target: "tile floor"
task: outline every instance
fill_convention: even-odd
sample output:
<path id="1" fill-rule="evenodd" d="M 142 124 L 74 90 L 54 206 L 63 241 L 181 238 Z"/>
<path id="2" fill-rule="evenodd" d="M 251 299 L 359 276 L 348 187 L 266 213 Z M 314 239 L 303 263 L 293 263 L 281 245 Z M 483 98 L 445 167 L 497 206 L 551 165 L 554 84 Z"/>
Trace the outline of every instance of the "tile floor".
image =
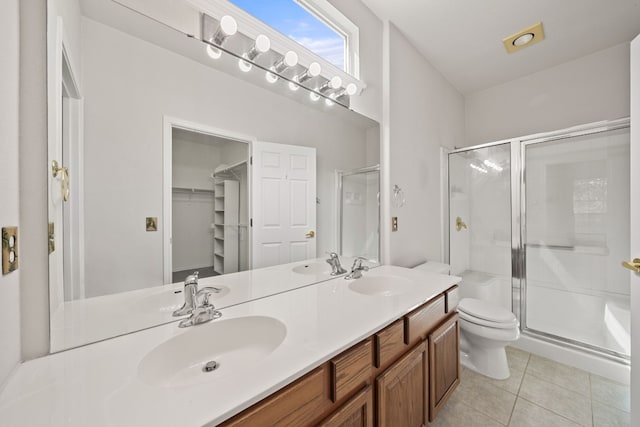
<path id="1" fill-rule="evenodd" d="M 507 352 L 512 376 L 506 380 L 493 380 L 466 369 L 461 371 L 461 382 L 432 427 L 450 426 L 455 427 L 486 426 L 541 426 L 545 427 L 566 426 L 630 426 L 630 395 L 628 386 L 614 382 L 605 378 L 516 349 L 508 347 Z"/>

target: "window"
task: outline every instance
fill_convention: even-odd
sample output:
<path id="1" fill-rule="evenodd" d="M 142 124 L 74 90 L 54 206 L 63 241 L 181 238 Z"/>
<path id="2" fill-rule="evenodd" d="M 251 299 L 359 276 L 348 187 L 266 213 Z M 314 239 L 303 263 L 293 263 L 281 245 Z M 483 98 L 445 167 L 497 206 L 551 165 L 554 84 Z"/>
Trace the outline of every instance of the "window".
<path id="1" fill-rule="evenodd" d="M 233 4 L 242 9 L 340 69 L 358 78 L 357 55 L 358 31 L 356 26 L 347 19 L 336 9 L 325 0 L 272 0 L 268 1 L 242 0 L 228 0 Z"/>

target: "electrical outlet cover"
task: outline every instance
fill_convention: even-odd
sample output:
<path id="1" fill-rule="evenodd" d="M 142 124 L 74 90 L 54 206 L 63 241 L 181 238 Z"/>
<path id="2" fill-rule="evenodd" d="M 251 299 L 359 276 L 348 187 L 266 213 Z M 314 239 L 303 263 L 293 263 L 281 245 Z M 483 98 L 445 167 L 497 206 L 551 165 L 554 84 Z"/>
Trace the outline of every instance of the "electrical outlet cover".
<path id="1" fill-rule="evenodd" d="M 18 269 L 18 227 L 3 227 L 1 231 L 2 235 L 2 274 L 5 275 L 10 273 Z"/>

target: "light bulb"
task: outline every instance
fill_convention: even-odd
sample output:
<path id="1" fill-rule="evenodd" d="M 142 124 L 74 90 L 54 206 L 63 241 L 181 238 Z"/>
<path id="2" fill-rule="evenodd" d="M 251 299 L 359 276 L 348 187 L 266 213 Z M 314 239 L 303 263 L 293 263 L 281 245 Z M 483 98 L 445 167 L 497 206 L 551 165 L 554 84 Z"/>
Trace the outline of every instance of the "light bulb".
<path id="1" fill-rule="evenodd" d="M 335 90 L 340 88 L 342 84 L 342 80 L 339 76 L 335 76 L 329 80 L 322 85 L 319 89 L 320 93 L 324 93 L 330 90 Z"/>
<path id="2" fill-rule="evenodd" d="M 352 83 L 349 83 L 346 87 L 346 94 L 350 96 L 352 96 L 356 94 L 357 92 L 357 88 L 356 84 Z"/>
<path id="3" fill-rule="evenodd" d="M 222 54 L 221 50 L 210 45 L 207 45 L 206 47 L 206 51 L 209 57 L 213 59 L 218 59 L 220 58 Z"/>
<path id="4" fill-rule="evenodd" d="M 272 72 L 268 71 L 267 71 L 265 75 L 266 81 L 272 84 L 278 81 L 278 76 Z M 273 70 L 273 67 L 270 69 Z"/>
<path id="5" fill-rule="evenodd" d="M 245 72 L 245 73 L 250 71 L 252 68 L 252 64 L 245 60 L 246 56 L 244 54 L 242 58 L 238 60 L 238 65 L 241 71 Z"/>
<path id="6" fill-rule="evenodd" d="M 237 23 L 233 17 L 226 15 L 220 19 L 220 22 L 218 28 L 214 34 L 213 38 L 213 42 L 218 45 L 222 45 L 227 37 L 236 34 L 238 28 Z"/>
<path id="7" fill-rule="evenodd" d="M 321 72 L 321 68 L 320 64 L 316 62 L 312 62 L 307 70 L 295 77 L 296 80 L 300 83 L 302 83 L 314 77 L 317 77 Z"/>
<path id="8" fill-rule="evenodd" d="M 527 44 L 531 42 L 534 38 L 534 34 L 532 33 L 526 33 L 518 37 L 512 42 L 513 46 L 519 47 Z"/>
<path id="9" fill-rule="evenodd" d="M 313 92 L 310 92 L 309 95 L 310 99 L 315 102 L 317 102 L 320 98 L 320 96 Z"/>
<path id="10" fill-rule="evenodd" d="M 267 36 L 260 34 L 256 39 L 252 47 L 244 56 L 252 62 L 257 56 L 270 50 L 270 41 Z"/>
<path id="11" fill-rule="evenodd" d="M 298 55 L 293 51 L 289 51 L 285 54 L 284 59 L 284 64 L 288 67 L 292 67 L 297 65 L 298 61 Z"/>
<path id="12" fill-rule="evenodd" d="M 261 34 L 259 35 L 258 35 L 255 42 L 255 46 L 254 46 L 257 52 L 261 53 L 265 53 L 269 51 L 270 49 L 271 44 L 270 39 L 265 35 Z"/>
<path id="13" fill-rule="evenodd" d="M 297 84 L 294 82 L 290 82 L 289 81 L 288 86 L 291 91 L 297 91 L 299 88 L 298 84 Z"/>
<path id="14" fill-rule="evenodd" d="M 309 67 L 308 69 L 308 73 L 310 77 L 317 77 L 321 72 L 321 68 L 320 64 L 316 62 L 312 62 Z"/>
<path id="15" fill-rule="evenodd" d="M 330 107 L 334 105 L 334 103 L 331 99 L 325 98 L 325 102 L 326 106 Z"/>

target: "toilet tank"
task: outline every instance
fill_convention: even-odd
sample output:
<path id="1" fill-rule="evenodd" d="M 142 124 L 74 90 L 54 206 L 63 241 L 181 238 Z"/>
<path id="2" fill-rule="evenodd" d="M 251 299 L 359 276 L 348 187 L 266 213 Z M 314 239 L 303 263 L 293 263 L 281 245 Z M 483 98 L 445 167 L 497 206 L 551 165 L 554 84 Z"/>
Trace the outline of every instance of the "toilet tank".
<path id="1" fill-rule="evenodd" d="M 506 309 L 511 310 L 511 290 L 510 281 L 497 275 L 476 271 L 467 270 L 460 274 L 462 280 L 459 284 L 460 294 L 460 298 L 474 298 L 490 302 L 497 304 Z"/>
<path id="2" fill-rule="evenodd" d="M 418 265 L 412 268 L 419 270 L 427 271 L 439 274 L 450 275 L 450 265 L 445 263 L 438 262 L 432 261 L 428 261 Z"/>

